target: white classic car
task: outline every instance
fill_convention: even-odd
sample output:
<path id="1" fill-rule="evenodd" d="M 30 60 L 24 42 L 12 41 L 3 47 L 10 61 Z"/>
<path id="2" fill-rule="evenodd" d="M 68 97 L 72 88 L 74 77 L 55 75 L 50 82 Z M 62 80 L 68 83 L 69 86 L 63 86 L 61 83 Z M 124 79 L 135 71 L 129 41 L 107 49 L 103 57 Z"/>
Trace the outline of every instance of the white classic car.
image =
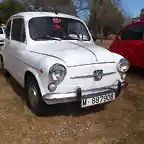
<path id="1" fill-rule="evenodd" d="M 4 27 L 0 27 L 0 46 L 3 46 L 4 45 L 5 33 L 5 28 Z"/>
<path id="2" fill-rule="evenodd" d="M 28 93 L 27 98 L 29 108 L 38 116 L 38 115 L 42 114 L 41 108 L 46 104 L 50 105 L 54 104 L 72 102 L 77 101 L 81 102 L 81 107 L 86 107 L 98 104 L 109 102 L 117 98 L 117 97 L 125 86 L 125 74 L 129 68 L 129 62 L 121 56 L 96 45 L 85 23 L 76 17 L 64 14 L 48 12 L 23 12 L 11 16 L 7 23 L 6 32 L 6 40 L 5 45 L 2 50 L 1 60 L 5 74 L 10 73 L 25 89 L 26 87 Z"/>

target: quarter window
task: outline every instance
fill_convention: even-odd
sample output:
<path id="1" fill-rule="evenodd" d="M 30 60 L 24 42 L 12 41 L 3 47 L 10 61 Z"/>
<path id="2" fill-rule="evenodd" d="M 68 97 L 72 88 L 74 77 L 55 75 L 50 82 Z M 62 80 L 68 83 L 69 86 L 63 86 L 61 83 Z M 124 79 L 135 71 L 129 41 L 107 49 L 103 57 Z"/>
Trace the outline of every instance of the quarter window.
<path id="1" fill-rule="evenodd" d="M 25 33 L 24 20 L 21 18 L 17 18 L 13 20 L 12 26 L 12 30 L 11 39 L 16 41 L 23 42 L 24 42 L 26 37 Z"/>

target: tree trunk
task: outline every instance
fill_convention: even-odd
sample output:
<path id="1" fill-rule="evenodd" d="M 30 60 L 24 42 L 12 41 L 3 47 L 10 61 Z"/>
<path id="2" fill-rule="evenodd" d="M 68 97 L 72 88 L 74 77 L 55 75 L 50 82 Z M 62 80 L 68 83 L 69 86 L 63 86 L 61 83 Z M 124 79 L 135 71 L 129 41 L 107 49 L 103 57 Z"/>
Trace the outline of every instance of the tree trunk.
<path id="1" fill-rule="evenodd" d="M 103 41 L 103 25 L 100 25 L 100 34 L 101 44 Z"/>

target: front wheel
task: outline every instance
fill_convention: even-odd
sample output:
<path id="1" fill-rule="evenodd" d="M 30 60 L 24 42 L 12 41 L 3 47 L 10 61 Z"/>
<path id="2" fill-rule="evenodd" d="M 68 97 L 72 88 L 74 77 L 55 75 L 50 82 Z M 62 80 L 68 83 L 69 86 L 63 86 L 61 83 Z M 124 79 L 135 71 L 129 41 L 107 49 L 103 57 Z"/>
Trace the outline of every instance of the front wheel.
<path id="1" fill-rule="evenodd" d="M 42 96 L 37 82 L 34 76 L 31 76 L 27 78 L 26 85 L 27 92 L 28 96 L 27 101 L 28 106 L 33 113 L 37 116 L 42 116 L 44 111 L 44 106 L 45 108 L 46 104 L 42 98 Z"/>

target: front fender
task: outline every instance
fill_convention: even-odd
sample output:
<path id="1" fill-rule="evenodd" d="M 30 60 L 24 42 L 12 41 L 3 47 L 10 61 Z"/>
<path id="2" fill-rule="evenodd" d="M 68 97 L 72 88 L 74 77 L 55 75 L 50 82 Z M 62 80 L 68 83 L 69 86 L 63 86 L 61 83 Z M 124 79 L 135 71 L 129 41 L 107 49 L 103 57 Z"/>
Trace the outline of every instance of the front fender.
<path id="1" fill-rule="evenodd" d="M 51 67 L 52 66 L 57 63 L 64 65 L 66 68 L 66 64 L 61 60 L 54 57 L 49 56 L 45 56 L 39 61 L 33 60 L 32 63 L 33 61 L 33 66 L 29 66 L 25 68 L 25 74 L 27 71 L 32 73 L 35 77 L 37 81 L 42 95 L 44 95 L 48 92 L 48 88 L 47 87 L 50 80 L 49 77 L 49 70 Z M 37 62 L 38 64 L 35 63 Z"/>
<path id="2" fill-rule="evenodd" d="M 66 69 L 67 67 L 67 66 L 65 62 L 55 57 L 50 56 L 46 56 L 40 63 L 40 67 L 44 70 L 44 72 L 48 74 L 49 73 L 49 69 L 55 64 L 57 64 L 55 63 L 62 64 Z"/>
<path id="3" fill-rule="evenodd" d="M 40 78 L 42 74 L 40 71 L 40 70 L 30 67 L 27 67 L 25 70 L 25 75 L 27 71 L 28 72 L 32 73 L 35 77 L 38 83 L 40 90 L 41 94 L 43 95 L 45 93 L 44 90 L 41 79 Z M 23 85 L 25 86 L 25 82 Z M 25 80 L 24 79 L 24 81 L 25 81 Z"/>
<path id="4" fill-rule="evenodd" d="M 114 60 L 117 64 L 118 63 L 120 59 L 125 58 L 121 55 L 116 53 L 111 52 Z"/>
<path id="5" fill-rule="evenodd" d="M 116 64 L 117 69 L 119 67 L 119 63 L 120 59 L 124 58 L 123 56 L 115 53 L 112 53 L 113 56 Z M 125 59 L 126 59 L 127 58 L 125 58 Z M 128 61 L 128 60 L 127 59 L 127 61 Z"/>

